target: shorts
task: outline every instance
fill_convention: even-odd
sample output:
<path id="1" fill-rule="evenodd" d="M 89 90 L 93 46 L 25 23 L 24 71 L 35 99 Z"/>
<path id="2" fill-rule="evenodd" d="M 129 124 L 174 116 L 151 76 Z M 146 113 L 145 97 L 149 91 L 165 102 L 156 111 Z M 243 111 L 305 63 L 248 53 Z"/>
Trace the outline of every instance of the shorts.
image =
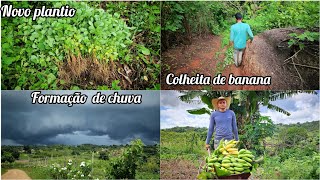
<path id="1" fill-rule="evenodd" d="M 244 51 L 244 49 L 234 49 L 233 57 L 234 57 L 235 64 L 237 67 L 241 65 L 243 53 Z"/>
<path id="2" fill-rule="evenodd" d="M 214 145 L 214 149 L 215 149 L 219 146 L 220 140 L 214 140 L 214 144 L 212 145 Z"/>

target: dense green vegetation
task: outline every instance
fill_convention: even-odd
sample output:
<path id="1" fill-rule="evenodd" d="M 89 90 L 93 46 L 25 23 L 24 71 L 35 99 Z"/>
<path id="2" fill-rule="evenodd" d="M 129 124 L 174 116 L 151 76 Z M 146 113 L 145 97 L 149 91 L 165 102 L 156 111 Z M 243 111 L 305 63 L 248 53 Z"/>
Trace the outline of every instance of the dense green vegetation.
<path id="1" fill-rule="evenodd" d="M 173 46 L 181 43 L 186 44 L 190 44 L 193 37 L 211 34 L 222 36 L 221 49 L 229 44 L 230 26 L 235 23 L 235 13 L 240 12 L 243 16 L 243 21 L 250 25 L 254 35 L 275 28 L 286 28 L 290 27 L 301 28 L 304 32 L 301 34 L 292 33 L 291 39 L 286 42 L 293 48 L 304 48 L 306 44 L 318 44 L 319 34 L 319 2 L 312 2 L 302 1 L 298 2 L 288 1 L 277 1 L 271 2 L 265 1 L 236 1 L 214 2 L 163 2 L 161 5 L 162 17 L 161 21 L 162 29 L 162 33 L 161 49 L 165 50 Z M 232 49 L 224 52 L 226 57 L 223 62 L 218 64 L 218 69 L 222 69 L 227 65 L 232 63 Z"/>
<path id="2" fill-rule="evenodd" d="M 260 147 L 253 147 L 249 149 L 255 154 L 261 149 L 263 149 L 264 162 L 252 173 L 253 178 L 264 179 L 317 179 L 320 174 L 319 162 L 320 158 L 319 149 L 319 121 L 314 121 L 312 122 L 300 123 L 296 124 L 284 125 L 279 124 L 275 125 L 275 131 L 271 137 L 265 138 L 260 141 Z M 178 128 L 166 129 L 161 130 L 161 160 L 180 159 L 190 160 L 198 166 L 200 165 L 199 161 L 204 161 L 204 157 L 208 155 L 204 148 L 204 143 L 206 138 L 207 128 L 177 127 Z M 240 137 L 240 141 L 242 141 L 244 137 Z M 244 148 L 243 144 L 240 148 Z"/>
<path id="3" fill-rule="evenodd" d="M 32 21 L 32 17 L 10 18 L 2 18 L 2 89 L 118 89 L 135 89 L 158 88 L 160 69 L 159 58 L 160 52 L 160 9 L 158 2 L 67 2 L 9 2 L 1 4 L 11 4 L 15 7 L 34 8 L 44 5 L 48 8 L 59 8 L 65 5 L 77 9 L 75 17 L 69 18 L 42 18 Z"/>
<path id="4" fill-rule="evenodd" d="M 20 157 L 13 162 L 6 162 L 2 161 L 2 173 L 9 169 L 15 168 L 23 170 L 33 179 L 69 179 L 73 178 L 82 179 L 93 179 L 97 178 L 101 179 L 110 178 L 108 179 L 121 178 L 154 179 L 159 179 L 160 164 L 159 155 L 159 145 L 145 146 L 141 141 L 137 140 L 128 145 L 114 146 L 101 146 L 88 144 L 76 146 L 61 145 L 39 146 L 2 146 L 2 154 L 10 153 L 13 151 L 17 151 L 20 153 Z M 107 159 L 101 158 L 101 153 L 108 157 Z M 25 150 L 30 149 L 30 152 Z"/>
<path id="5" fill-rule="evenodd" d="M 210 114 L 213 108 L 211 100 L 221 96 L 229 96 L 233 99 L 230 107 L 236 114 L 240 143 L 238 149 L 244 148 L 250 150 L 258 158 L 264 156 L 264 163 L 253 172 L 253 176 L 257 178 L 267 179 L 271 178 L 284 179 L 288 178 L 305 179 L 311 179 L 319 176 L 320 170 L 318 167 L 319 157 L 319 121 L 293 124 L 288 125 L 278 124 L 274 124 L 274 119 L 260 114 L 259 106 L 264 106 L 270 109 L 289 116 L 291 115 L 284 107 L 280 107 L 273 104 L 274 101 L 290 97 L 303 92 L 293 91 L 199 91 L 179 91 L 183 94 L 178 97 L 181 101 L 192 104 L 203 104 L 202 108 L 186 110 L 188 113 L 196 115 Z M 186 160 L 189 160 L 199 167 L 199 165 L 203 165 L 204 157 L 208 155 L 204 147 L 208 128 L 176 127 L 174 128 L 161 130 L 161 159 L 174 159 L 178 158 Z M 317 91 L 303 91 L 307 93 L 317 94 Z M 306 169 L 298 171 L 305 166 Z M 213 137 L 210 144 L 213 144 Z"/>

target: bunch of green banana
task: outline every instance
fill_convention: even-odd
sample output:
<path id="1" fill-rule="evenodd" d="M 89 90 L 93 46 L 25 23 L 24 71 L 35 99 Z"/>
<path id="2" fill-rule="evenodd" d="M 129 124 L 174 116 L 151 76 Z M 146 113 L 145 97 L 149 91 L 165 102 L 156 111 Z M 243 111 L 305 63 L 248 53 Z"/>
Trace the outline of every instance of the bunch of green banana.
<path id="1" fill-rule="evenodd" d="M 250 151 L 245 149 L 242 149 L 239 151 L 238 158 L 246 161 L 251 164 L 252 164 L 254 157 L 254 156 Z"/>
<path id="2" fill-rule="evenodd" d="M 227 170 L 232 174 L 239 174 L 246 173 L 250 172 L 250 168 L 252 165 L 244 160 L 236 157 L 231 156 L 227 156 L 225 157 L 224 157 L 221 163 L 221 169 L 223 170 Z"/>
<path id="3" fill-rule="evenodd" d="M 232 174 L 236 174 L 249 173 L 252 166 L 254 156 L 253 155 L 249 150 L 243 149 L 242 148 L 239 152 L 237 147 L 238 141 L 233 140 L 229 141 L 220 141 L 220 143 L 216 150 L 211 155 L 211 156 L 206 157 L 206 163 L 204 167 L 203 168 L 203 172 L 210 173 L 213 175 L 217 175 L 218 177 L 232 175 Z"/>

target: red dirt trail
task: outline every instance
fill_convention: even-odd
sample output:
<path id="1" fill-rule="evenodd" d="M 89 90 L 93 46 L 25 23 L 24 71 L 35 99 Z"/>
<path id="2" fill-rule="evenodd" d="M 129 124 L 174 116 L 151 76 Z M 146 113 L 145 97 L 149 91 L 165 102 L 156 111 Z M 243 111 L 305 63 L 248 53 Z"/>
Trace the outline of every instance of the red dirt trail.
<path id="1" fill-rule="evenodd" d="M 192 45 L 180 45 L 172 48 L 162 53 L 162 64 L 164 64 L 162 68 L 161 82 L 161 86 L 163 90 L 168 90 L 172 89 L 181 90 L 200 90 L 205 87 L 201 85 L 179 85 L 171 86 L 166 84 L 166 75 L 169 73 L 173 73 L 177 76 L 182 73 L 186 73 L 190 76 L 193 76 L 197 73 L 203 74 L 212 78 L 216 75 L 217 71 L 216 72 L 217 63 L 224 60 L 224 52 L 217 56 L 216 52 L 223 52 L 226 50 L 221 48 L 221 37 L 217 36 L 209 35 L 205 37 L 193 38 Z M 256 63 L 243 60 L 241 67 L 237 67 L 233 64 L 229 65 L 222 71 L 222 75 L 228 78 L 230 73 L 233 73 L 234 76 L 262 76 L 261 71 L 261 67 Z M 270 86 L 258 85 L 228 85 L 226 82 L 226 85 L 211 85 L 212 90 L 265 90 L 270 89 Z"/>

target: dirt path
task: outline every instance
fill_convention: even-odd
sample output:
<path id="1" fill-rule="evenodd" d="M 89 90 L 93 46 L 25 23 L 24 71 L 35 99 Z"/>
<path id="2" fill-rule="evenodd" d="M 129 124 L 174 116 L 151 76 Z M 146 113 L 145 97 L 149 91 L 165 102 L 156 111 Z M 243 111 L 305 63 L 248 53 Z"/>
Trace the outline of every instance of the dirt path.
<path id="1" fill-rule="evenodd" d="M 199 38 L 194 38 L 191 45 L 181 45 L 170 49 L 162 53 L 162 63 L 164 64 L 162 68 L 161 83 L 161 87 L 168 90 L 173 89 L 181 90 L 188 89 L 197 90 L 204 89 L 204 86 L 196 85 L 189 86 L 184 85 L 180 85 L 172 86 L 166 84 L 166 75 L 169 73 L 174 73 L 176 76 L 182 73 L 186 73 L 190 76 L 194 76 L 197 72 L 198 73 L 213 77 L 217 74 L 217 64 L 225 59 L 223 53 L 217 56 L 217 52 L 223 52 L 226 50 L 221 48 L 221 37 L 217 36 L 209 35 L 207 37 Z M 263 70 L 260 64 L 243 60 L 241 67 L 237 67 L 233 64 L 229 65 L 222 70 L 222 75 L 228 77 L 231 72 L 235 76 L 262 76 L 262 72 Z M 253 85 L 227 85 L 211 85 L 212 90 L 264 90 L 271 89 L 271 87 L 262 85 L 261 86 Z"/>
<path id="2" fill-rule="evenodd" d="M 229 65 L 223 69 L 222 74 L 228 78 L 231 73 L 235 76 L 271 76 L 271 85 L 210 85 L 209 89 L 216 90 L 269 90 L 298 89 L 317 89 L 319 83 L 315 82 L 305 82 L 305 86 L 301 86 L 301 83 L 295 71 L 290 70 L 286 65 L 283 65 L 283 60 L 290 56 L 288 49 L 285 53 L 272 44 L 278 44 L 278 42 L 274 42 L 270 43 L 267 36 L 277 37 L 283 30 L 275 30 L 275 32 L 271 31 L 267 31 L 259 36 L 256 36 L 254 42 L 247 47 L 246 55 L 240 67 L 237 67 L 233 64 Z M 207 37 L 197 38 L 193 38 L 191 45 L 180 45 L 169 49 L 162 53 L 161 57 L 162 59 L 161 88 L 165 90 L 175 89 L 176 90 L 195 90 L 208 89 L 204 86 L 198 85 L 166 85 L 166 75 L 173 72 L 176 76 L 186 72 L 189 76 L 194 76 L 198 73 L 213 77 L 218 73 L 216 64 L 224 62 L 224 52 L 217 56 L 217 52 L 223 52 L 226 50 L 221 48 L 221 38 L 218 36 L 208 35 Z M 305 74 L 310 71 L 309 76 L 302 77 L 305 81 L 313 78 L 317 80 L 319 76 L 317 70 L 312 71 L 309 69 L 299 69 L 300 73 Z M 281 37 L 279 37 L 274 39 L 281 41 Z M 317 63 L 313 66 L 317 67 Z"/>
<path id="3" fill-rule="evenodd" d="M 29 179 L 27 180 L 31 179 L 24 171 L 17 169 L 11 169 L 0 177 L 2 178 L 0 179 Z"/>

